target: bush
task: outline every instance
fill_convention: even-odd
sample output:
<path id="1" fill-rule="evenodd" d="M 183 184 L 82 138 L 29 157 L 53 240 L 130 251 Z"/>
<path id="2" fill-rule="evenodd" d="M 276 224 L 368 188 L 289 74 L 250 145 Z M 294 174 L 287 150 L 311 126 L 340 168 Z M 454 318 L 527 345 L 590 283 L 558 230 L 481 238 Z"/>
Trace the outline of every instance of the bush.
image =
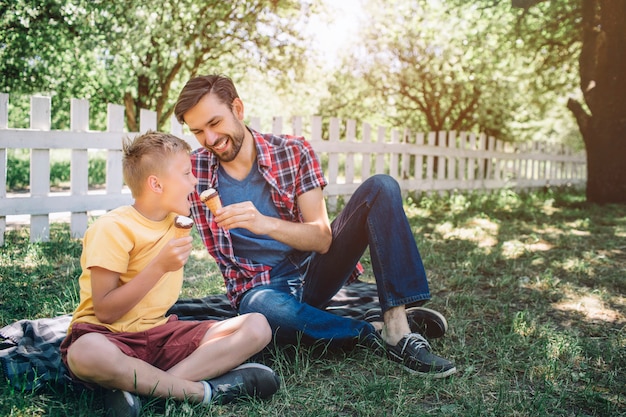
<path id="1" fill-rule="evenodd" d="M 89 158 L 89 170 L 88 177 L 89 185 L 98 185 L 106 183 L 106 160 L 102 158 Z"/>
<path id="2" fill-rule="evenodd" d="M 9 155 L 7 159 L 7 190 L 18 190 L 28 188 L 30 181 L 30 164 L 28 159 L 19 158 L 11 155 Z"/>
<path id="3" fill-rule="evenodd" d="M 28 154 L 9 153 L 7 160 L 7 189 L 11 191 L 27 190 L 30 185 L 30 162 Z M 103 158 L 89 158 L 89 169 L 88 178 L 89 186 L 101 185 L 106 182 L 106 160 Z M 57 186 L 70 180 L 70 161 L 56 161 L 51 163 L 50 168 L 50 184 Z"/>
<path id="4" fill-rule="evenodd" d="M 70 179 L 70 161 L 60 161 L 51 163 L 50 168 L 50 181 L 51 185 L 57 186 L 64 182 L 68 182 Z"/>

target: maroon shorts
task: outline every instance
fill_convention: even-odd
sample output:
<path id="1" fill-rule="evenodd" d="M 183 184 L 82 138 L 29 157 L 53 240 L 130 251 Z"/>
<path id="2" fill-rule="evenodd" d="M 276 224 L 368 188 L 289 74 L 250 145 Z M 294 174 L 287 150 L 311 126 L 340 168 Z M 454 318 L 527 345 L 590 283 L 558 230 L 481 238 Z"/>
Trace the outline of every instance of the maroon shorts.
<path id="1" fill-rule="evenodd" d="M 76 323 L 72 325 L 71 332 L 63 341 L 60 348 L 62 359 L 73 379 L 79 380 L 71 371 L 67 362 L 67 351 L 70 345 L 84 334 L 91 333 L 100 333 L 121 350 L 125 355 L 140 359 L 162 370 L 167 370 L 186 358 L 197 349 L 206 332 L 217 322 L 216 320 L 198 321 L 186 321 L 178 320 L 178 316 L 172 315 L 165 324 L 140 332 L 112 332 L 104 326 L 85 323 Z"/>

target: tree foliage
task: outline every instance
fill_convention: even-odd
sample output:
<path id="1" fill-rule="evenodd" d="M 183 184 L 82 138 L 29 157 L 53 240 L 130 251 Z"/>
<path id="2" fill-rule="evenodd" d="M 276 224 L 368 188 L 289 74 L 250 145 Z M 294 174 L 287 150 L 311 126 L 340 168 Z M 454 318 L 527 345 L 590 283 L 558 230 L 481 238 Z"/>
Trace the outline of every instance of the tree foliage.
<path id="1" fill-rule="evenodd" d="M 93 97 L 99 93 L 100 66 L 97 61 L 98 56 L 94 53 L 101 41 L 98 34 L 99 28 L 94 20 L 93 7 L 95 3 L 77 0 L 71 3 L 57 0 L 40 0 L 35 2 L 24 0 L 0 0 L 0 81 L 0 90 L 11 94 L 12 103 L 24 107 L 28 105 L 19 101 L 19 95 L 42 94 L 51 95 L 53 108 L 65 110 L 53 112 L 53 125 L 67 125 L 67 115 L 63 121 L 61 113 L 69 114 L 69 98 Z M 18 125 L 28 124 L 22 120 Z"/>
<path id="2" fill-rule="evenodd" d="M 572 53 L 567 57 L 554 56 L 548 46 L 538 49 L 528 43 L 522 34 L 529 29 L 520 26 L 518 17 L 507 3 L 488 1 L 448 1 L 444 2 L 395 0 L 383 3 L 372 1 L 366 3 L 370 21 L 364 30 L 362 43 L 354 48 L 336 78 L 344 80 L 351 77 L 361 80 L 352 82 L 362 91 L 350 93 L 350 98 L 358 97 L 375 106 L 377 114 L 387 114 L 387 123 L 417 130 L 478 130 L 505 140 L 525 140 L 541 138 L 560 141 L 576 129 L 572 119 L 564 120 L 566 96 L 575 88 L 575 74 L 570 70 L 575 63 Z M 363 116 L 359 107 L 352 107 L 336 105 L 345 117 Z M 541 22 L 532 21 L 532 29 L 540 30 Z M 537 76 L 544 67 L 546 78 Z"/>
<path id="3" fill-rule="evenodd" d="M 138 131 L 139 108 L 157 111 L 159 128 L 165 126 L 169 120 L 178 91 L 189 77 L 206 72 L 223 72 L 236 78 L 251 68 L 262 68 L 275 82 L 300 76 L 301 68 L 294 57 L 303 56 L 306 45 L 297 31 L 299 26 L 307 18 L 311 5 L 294 0 L 241 0 L 225 2 L 217 0 L 178 0 L 156 4 L 145 0 L 92 1 L 86 0 L 0 0 L 0 55 L 0 69 L 3 75 L 0 88 L 10 93 L 29 94 L 40 92 L 52 92 L 65 100 L 69 96 L 90 99 L 97 107 L 116 102 L 125 106 L 129 131 Z"/>

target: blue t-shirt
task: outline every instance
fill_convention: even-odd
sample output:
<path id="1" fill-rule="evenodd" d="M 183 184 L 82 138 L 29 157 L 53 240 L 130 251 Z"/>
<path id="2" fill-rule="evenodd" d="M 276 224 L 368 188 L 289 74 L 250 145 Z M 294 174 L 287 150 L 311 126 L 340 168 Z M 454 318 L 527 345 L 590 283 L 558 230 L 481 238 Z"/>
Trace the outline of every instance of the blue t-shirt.
<path id="1" fill-rule="evenodd" d="M 219 178 L 219 194 L 224 206 L 245 201 L 251 201 L 262 215 L 280 218 L 279 214 L 271 199 L 270 186 L 264 179 L 255 164 L 245 179 L 241 181 L 235 179 L 228 175 L 220 165 L 218 172 Z M 234 252 L 236 256 L 248 259 L 267 266 L 274 266 L 284 259 L 293 248 L 266 235 L 257 235 L 244 228 L 230 229 Z"/>

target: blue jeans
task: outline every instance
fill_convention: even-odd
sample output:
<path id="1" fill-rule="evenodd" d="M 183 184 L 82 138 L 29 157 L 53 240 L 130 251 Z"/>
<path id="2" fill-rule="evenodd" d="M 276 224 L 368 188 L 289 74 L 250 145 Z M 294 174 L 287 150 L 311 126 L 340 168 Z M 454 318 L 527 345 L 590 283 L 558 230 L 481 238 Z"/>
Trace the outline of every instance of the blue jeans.
<path id="1" fill-rule="evenodd" d="M 358 342 L 365 343 L 376 333 L 371 324 L 361 320 L 336 315 L 322 310 L 347 281 L 368 246 L 382 311 L 395 306 L 420 304 L 430 298 L 426 273 L 409 224 L 403 209 L 403 203 L 400 189 L 396 181 L 388 175 L 376 175 L 369 178 L 356 190 L 343 210 L 331 224 L 333 237 L 330 249 L 326 254 L 295 252 L 271 270 L 271 284 L 253 288 L 242 297 L 238 313 L 259 312 L 266 316 L 279 343 L 289 343 L 321 341 L 340 346 L 351 346 Z"/>

